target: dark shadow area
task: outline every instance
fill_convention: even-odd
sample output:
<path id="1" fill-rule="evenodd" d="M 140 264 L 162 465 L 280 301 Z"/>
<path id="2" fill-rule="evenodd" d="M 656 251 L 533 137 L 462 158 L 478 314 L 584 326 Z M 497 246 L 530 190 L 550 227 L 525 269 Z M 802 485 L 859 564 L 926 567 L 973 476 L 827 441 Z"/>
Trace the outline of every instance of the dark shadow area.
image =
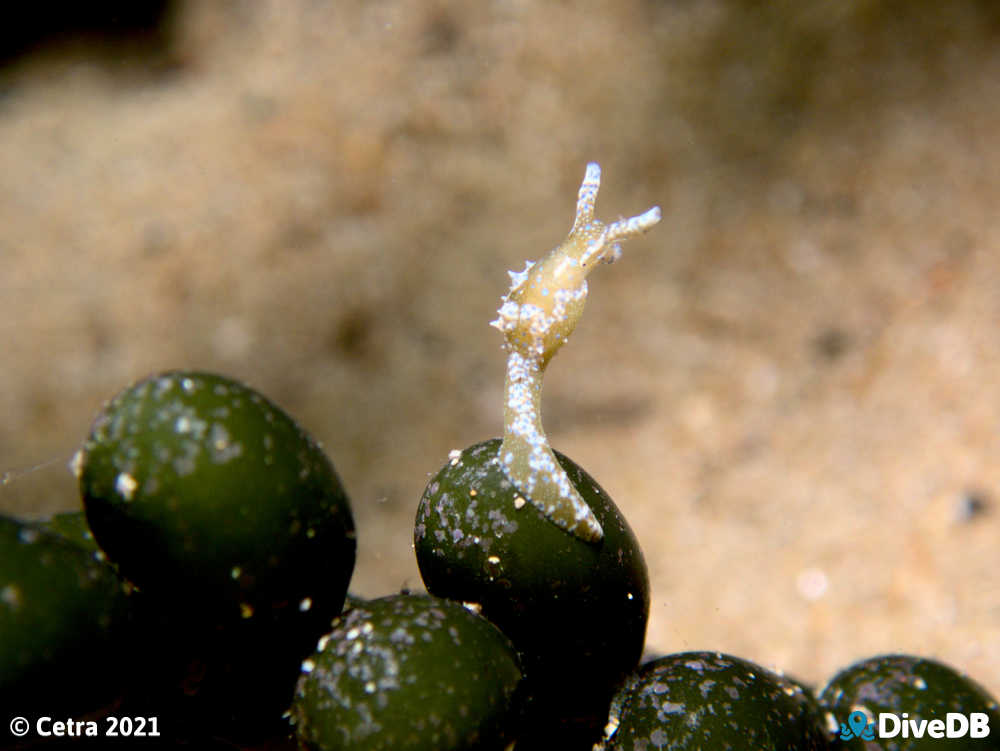
<path id="1" fill-rule="evenodd" d="M 98 0 L 94 2 L 80 3 L 69 0 L 51 2 L 17 3 L 16 15 L 11 7 L 0 27 L 0 66 L 12 65 L 35 53 L 68 49 L 75 50 L 86 49 L 88 53 L 107 58 L 109 62 L 124 56 L 132 57 L 164 50 L 169 44 L 175 19 L 181 3 L 176 0 Z"/>

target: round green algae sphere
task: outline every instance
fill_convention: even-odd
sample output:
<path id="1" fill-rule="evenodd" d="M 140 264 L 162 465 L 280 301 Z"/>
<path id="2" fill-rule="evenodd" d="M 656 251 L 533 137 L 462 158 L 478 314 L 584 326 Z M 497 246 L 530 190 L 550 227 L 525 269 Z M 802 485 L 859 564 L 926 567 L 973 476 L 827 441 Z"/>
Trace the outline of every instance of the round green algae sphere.
<path id="1" fill-rule="evenodd" d="M 131 655 L 125 647 L 129 630 L 130 606 L 122 584 L 113 571 L 90 550 L 35 525 L 0 516 L 0 704 L 9 716 L 65 713 L 69 716 L 80 716 L 117 697 Z"/>
<path id="2" fill-rule="evenodd" d="M 715 652 L 690 652 L 666 656 L 645 664 L 626 681 L 615 697 L 606 730 L 608 751 L 700 751 L 704 749 L 752 749 L 756 751 L 826 751 L 829 733 L 823 713 L 810 692 L 799 684 L 745 660 Z"/>
<path id="3" fill-rule="evenodd" d="M 958 671 L 938 661 L 909 655 L 891 654 L 864 659 L 846 668 L 833 677 L 820 693 L 819 700 L 849 732 L 840 741 L 844 749 L 867 751 L 875 748 L 886 751 L 979 750 L 998 747 L 1000 735 L 1000 705 L 986 690 Z M 873 739 L 860 738 L 851 728 L 850 720 L 852 712 L 862 712 L 857 718 L 876 725 L 872 730 Z M 988 730 L 988 735 L 975 737 L 972 731 L 971 714 L 980 714 L 980 727 Z M 951 719 L 956 732 L 965 727 L 962 737 L 946 737 L 950 713 L 964 717 Z M 884 713 L 897 719 L 885 719 L 885 735 L 879 734 L 879 716 Z M 853 726 L 860 731 L 860 722 Z M 932 728 L 930 722 L 940 723 Z"/>
<path id="4" fill-rule="evenodd" d="M 421 574 L 428 590 L 436 596 L 479 604 L 483 615 L 500 627 L 521 653 L 529 697 L 529 712 L 541 726 L 550 720 L 560 723 L 559 734 L 565 739 L 576 726 L 584 738 L 602 726 L 614 687 L 638 664 L 643 648 L 649 609 L 649 589 L 647 569 L 635 535 L 606 492 L 582 468 L 557 451 L 556 457 L 604 529 L 603 540 L 594 545 L 561 529 L 524 498 L 505 476 L 498 461 L 499 439 L 492 439 L 454 454 L 429 483 L 420 502 L 415 524 L 415 550 Z"/>
<path id="5" fill-rule="evenodd" d="M 303 662 L 291 714 L 298 738 L 307 748 L 323 751 L 355 749 L 392 749 L 396 751 L 446 751 L 503 749 L 516 723 L 517 691 L 521 678 L 516 650 L 494 625 L 457 603 L 424 595 L 395 595 L 358 604 L 333 622 L 333 631 L 320 640 L 316 653 Z"/>
<path id="6" fill-rule="evenodd" d="M 147 595 L 197 605 L 200 619 L 208 610 L 236 620 L 304 620 L 325 626 L 341 609 L 355 558 L 355 532 L 347 497 L 332 465 L 316 442 L 276 405 L 245 385 L 211 373 L 176 371 L 150 377 L 126 389 L 107 404 L 95 422 L 78 458 L 79 479 L 88 522 L 97 542 L 124 575 Z"/>
<path id="7" fill-rule="evenodd" d="M 291 701 L 299 665 L 342 608 L 355 559 L 355 532 L 348 500 L 332 464 L 315 441 L 282 410 L 259 393 L 230 379 L 209 373 L 178 371 L 149 377 L 118 394 L 99 414 L 76 462 L 86 515 L 95 539 L 120 574 L 135 585 L 145 639 L 163 645 L 150 658 L 149 687 L 154 696 L 147 703 L 175 727 L 185 724 L 193 737 L 205 730 L 247 744 L 283 725 L 281 714 Z"/>

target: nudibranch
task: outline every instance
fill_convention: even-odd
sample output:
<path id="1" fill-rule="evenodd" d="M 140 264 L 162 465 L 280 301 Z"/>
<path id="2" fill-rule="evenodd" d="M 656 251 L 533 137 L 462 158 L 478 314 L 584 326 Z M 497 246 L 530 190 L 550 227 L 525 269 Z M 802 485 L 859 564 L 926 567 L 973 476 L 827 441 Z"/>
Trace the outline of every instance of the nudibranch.
<path id="1" fill-rule="evenodd" d="M 601 525 L 557 461 L 541 425 L 540 400 L 543 378 L 548 363 L 568 338 L 581 318 L 588 290 L 587 277 L 599 263 L 611 263 L 621 256 L 621 242 L 646 232 L 661 220 L 660 207 L 653 207 L 639 215 L 606 224 L 594 218 L 595 203 L 600 184 L 601 170 L 597 163 L 589 163 L 579 191 L 574 222 L 567 238 L 538 262 L 528 262 L 522 272 L 509 272 L 512 287 L 502 299 L 497 319 L 490 323 L 504 334 L 508 356 L 505 387 L 504 432 L 498 458 L 506 478 L 552 522 L 581 539 L 597 544 L 603 537 Z"/>

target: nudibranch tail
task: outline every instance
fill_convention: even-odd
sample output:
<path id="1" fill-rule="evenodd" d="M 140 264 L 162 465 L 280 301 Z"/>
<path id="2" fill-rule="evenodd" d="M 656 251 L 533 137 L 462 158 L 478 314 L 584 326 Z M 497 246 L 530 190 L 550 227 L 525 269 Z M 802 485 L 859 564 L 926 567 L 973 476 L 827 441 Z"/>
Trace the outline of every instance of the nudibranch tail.
<path id="1" fill-rule="evenodd" d="M 557 525 L 584 540 L 596 543 L 603 539 L 603 530 L 590 508 L 580 496 L 550 448 L 541 423 L 540 400 L 543 375 L 550 359 L 567 340 L 581 317 L 588 290 L 586 278 L 599 262 L 611 263 L 621 255 L 620 242 L 645 232 L 661 220 L 660 208 L 654 207 L 641 214 L 605 225 L 593 217 L 601 176 L 599 164 L 589 163 L 579 191 L 574 222 L 566 240 L 538 262 L 528 262 L 523 272 L 509 272 L 512 286 L 504 298 L 493 325 L 504 333 L 508 358 L 505 397 L 505 429 L 499 457 L 504 472 L 515 488 Z"/>

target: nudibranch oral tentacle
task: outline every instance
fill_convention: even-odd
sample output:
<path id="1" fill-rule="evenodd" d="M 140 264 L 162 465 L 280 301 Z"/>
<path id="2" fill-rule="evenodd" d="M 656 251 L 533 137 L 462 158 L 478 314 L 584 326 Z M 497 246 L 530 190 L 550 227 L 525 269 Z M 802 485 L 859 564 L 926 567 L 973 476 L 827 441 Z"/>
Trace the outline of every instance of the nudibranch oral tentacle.
<path id="1" fill-rule="evenodd" d="M 593 218 L 601 174 L 599 164 L 589 163 L 579 191 L 575 219 L 566 240 L 537 262 L 528 262 L 523 272 L 509 272 L 512 286 L 502 300 L 497 319 L 490 323 L 504 334 L 508 356 L 505 393 L 505 430 L 498 457 L 505 475 L 517 489 L 551 521 L 581 539 L 598 544 L 604 537 L 601 525 L 573 485 L 551 450 L 541 423 L 540 400 L 544 372 L 552 357 L 567 340 L 581 317 L 588 290 L 586 278 L 599 262 L 610 263 L 621 257 L 621 242 L 646 232 L 661 220 L 660 207 L 654 207 L 639 215 L 606 224 Z"/>

